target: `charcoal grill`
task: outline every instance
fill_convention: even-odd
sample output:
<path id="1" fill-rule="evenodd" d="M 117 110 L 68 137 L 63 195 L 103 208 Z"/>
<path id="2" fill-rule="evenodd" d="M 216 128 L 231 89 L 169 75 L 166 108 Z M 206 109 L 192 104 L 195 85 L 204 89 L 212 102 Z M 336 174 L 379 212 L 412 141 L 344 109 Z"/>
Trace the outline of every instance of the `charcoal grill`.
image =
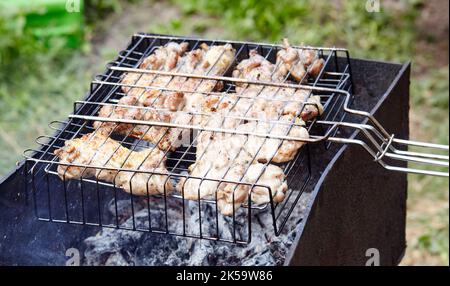
<path id="1" fill-rule="evenodd" d="M 255 225 L 263 226 L 266 242 L 289 236 L 289 240 L 295 247 L 286 247 L 285 252 L 275 263 L 315 264 L 360 263 L 364 256 L 348 252 L 334 258 L 332 246 L 342 249 L 360 249 L 374 238 L 356 239 L 355 246 L 343 246 L 330 237 L 335 231 L 339 236 L 339 225 L 347 226 L 340 230 L 348 235 L 351 231 L 349 225 L 353 224 L 358 231 L 397 228 L 393 235 L 379 247 L 392 244 L 384 264 L 397 264 L 404 247 L 404 232 L 406 172 L 448 176 L 448 171 L 411 168 L 405 164 L 409 161 L 448 168 L 448 155 L 413 152 L 405 150 L 410 145 L 438 150 L 448 150 L 447 146 L 397 139 L 408 137 L 407 115 L 409 64 L 404 66 L 351 59 L 346 49 L 302 46 L 298 49 L 314 49 L 325 62 L 317 78 L 304 78 L 301 85 L 287 82 L 277 83 L 245 80 L 230 77 L 231 69 L 221 76 L 198 75 L 138 69 L 139 63 L 157 47 L 170 41 L 187 42 L 192 50 L 202 42 L 209 45 L 232 44 L 237 51 L 232 66 L 247 57 L 252 48 L 273 63 L 280 46 L 265 44 L 223 41 L 148 34 L 135 34 L 126 49 L 120 52 L 116 60 L 108 64 L 105 72 L 95 77 L 85 99 L 75 102 L 73 112 L 66 121 L 54 121 L 49 126 L 56 131 L 52 136 L 42 136 L 37 139 L 38 149 L 24 151 L 26 158 L 12 175 L 6 178 L 1 187 L 6 190 L 2 203 L 9 205 L 16 200 L 28 214 L 15 218 L 32 226 L 19 232 L 26 241 L 38 225 L 43 225 L 44 232 L 57 229 L 64 246 L 69 242 L 82 248 L 80 241 L 99 229 L 89 227 L 95 226 L 114 231 L 139 231 L 152 238 L 156 234 L 165 234 L 161 240 L 174 240 L 205 239 L 219 245 L 224 243 L 237 249 L 251 248 L 262 239 L 258 234 L 256 241 L 252 240 L 252 230 Z M 187 168 L 195 159 L 196 130 L 240 134 L 235 130 L 192 125 L 182 126 L 164 122 L 118 119 L 97 116 L 101 106 L 117 104 L 119 98 L 125 95 L 121 90 L 121 77 L 124 72 L 152 73 L 171 76 L 224 81 L 224 92 L 233 92 L 237 83 L 305 89 L 320 96 L 325 111 L 322 116 L 307 122 L 310 139 L 251 132 L 241 134 L 286 140 L 299 140 L 309 143 L 289 163 L 282 165 L 289 187 L 285 200 L 275 203 L 267 186 L 255 184 L 250 186 L 267 187 L 271 202 L 263 205 L 252 205 L 250 197 L 245 205 L 228 218 L 219 213 L 214 199 L 185 200 L 182 194 L 166 194 L 141 198 L 122 192 L 113 184 L 90 178 L 68 181 L 59 179 L 56 170 L 59 163 L 53 152 L 64 145 L 65 141 L 94 131 L 91 122 L 99 121 L 191 129 L 192 140 L 189 145 L 167 153 L 170 180 L 188 177 Z M 369 210 L 383 206 L 386 198 L 394 196 L 392 209 L 387 211 L 394 223 L 376 222 L 371 226 L 362 224 L 352 215 L 341 215 L 345 222 L 337 221 L 340 216 L 330 217 L 333 212 L 347 205 L 352 193 L 371 198 Z M 5 225 L 0 257 L 7 263 L 61 263 L 63 253 L 58 254 L 59 260 L 13 258 L 14 250 L 4 248 L 15 237 L 13 224 L 2 217 L 1 223 Z M 124 146 L 134 150 L 150 147 L 146 142 L 123 136 L 115 138 Z M 41 242 L 38 249 L 54 255 L 47 243 Z M 69 239 L 74 232 L 71 224 L 80 225 L 81 233 L 75 232 L 75 241 Z M 383 193 L 379 198 L 374 192 L 377 188 L 391 190 L 392 194 Z M 337 185 L 343 192 L 338 196 L 328 193 Z M 32 219 L 31 214 L 40 221 L 63 223 L 55 227 Z M 327 198 L 332 198 L 338 207 L 330 206 Z M 325 210 L 319 206 L 322 200 L 329 209 Z M 299 211 L 299 201 L 308 207 Z M 382 126 L 388 126 L 395 136 L 387 132 Z M 17 252 L 26 252 L 26 247 L 22 245 Z M 392 181 L 392 185 L 384 185 L 383 180 Z M 99 169 L 109 170 L 104 166 L 93 166 Z M 368 205 L 355 206 L 358 211 Z M 380 235 L 373 234 L 379 244 Z M 198 177 L 202 180 L 214 180 L 206 177 Z M 360 149 L 348 145 L 361 145 Z M 299 113 L 308 105 L 304 103 Z M 379 164 L 371 163 L 369 157 Z M 19 189 L 12 190 L 15 183 Z M 232 181 L 238 185 L 244 182 Z"/>

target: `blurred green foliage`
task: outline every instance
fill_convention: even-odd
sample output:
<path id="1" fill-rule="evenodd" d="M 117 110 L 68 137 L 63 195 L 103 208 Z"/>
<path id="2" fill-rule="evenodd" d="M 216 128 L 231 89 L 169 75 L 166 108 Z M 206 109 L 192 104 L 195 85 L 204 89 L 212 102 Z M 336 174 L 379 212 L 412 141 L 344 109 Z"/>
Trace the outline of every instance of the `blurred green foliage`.
<path id="1" fill-rule="evenodd" d="M 58 119 L 64 119 L 72 109 L 72 102 L 85 94 L 89 86 L 89 80 L 95 72 L 90 66 L 87 58 L 91 43 L 87 42 L 78 49 L 69 48 L 65 44 L 66 40 L 64 36 L 56 36 L 44 39 L 35 36 L 32 31 L 26 28 L 27 15 L 35 10 L 35 6 L 6 5 L 0 1 L 0 31 L 1 35 L 0 40 L 0 176 L 4 175 L 21 157 L 22 151 L 26 148 L 32 147 L 35 137 L 51 132 L 47 126 L 50 121 Z M 132 1 L 100 0 L 85 0 L 87 29 L 92 31 L 95 27 L 95 22 L 109 14 L 119 11 L 125 2 L 137 2 L 137 0 Z M 97 73 L 103 66 L 97 67 Z"/>
<path id="2" fill-rule="evenodd" d="M 340 45 L 352 48 L 352 55 L 385 59 L 390 60 L 406 60 L 410 57 L 414 35 L 414 21 L 417 15 L 416 7 L 420 5 L 421 1 L 399 1 L 406 9 L 382 9 L 382 13 L 368 13 L 365 9 L 365 1 L 328 1 L 282 0 L 277 1 L 265 0 L 171 0 L 180 6 L 187 17 L 200 13 L 205 13 L 215 17 L 219 25 L 224 28 L 227 36 L 249 40 L 277 41 L 286 36 L 296 43 L 303 42 L 312 45 Z M 310 27 L 321 27 L 316 29 Z"/>
<path id="3" fill-rule="evenodd" d="M 12 83 L 20 77 L 17 76 L 32 72 L 34 70 L 34 66 L 38 66 L 46 56 L 46 50 L 42 41 L 39 41 L 33 38 L 30 31 L 25 30 L 26 19 L 25 15 L 29 12 L 24 9 L 20 11 L 16 9 L 4 9 L 5 7 L 0 8 L 0 33 L 7 36 L 0 37 L 0 82 Z M 21 65 L 23 61 L 26 65 Z M 21 70 L 16 69 L 20 67 Z"/>
<path id="4" fill-rule="evenodd" d="M 443 262 L 449 261 L 449 247 L 448 243 L 449 231 L 448 224 L 449 226 L 449 215 L 448 211 L 441 211 L 438 215 L 441 224 L 437 226 L 432 226 L 428 225 L 428 220 L 423 219 L 422 224 L 427 225 L 425 234 L 421 235 L 418 240 L 418 244 L 417 247 L 422 250 L 430 253 L 433 255 L 439 256 Z"/>
<path id="5" fill-rule="evenodd" d="M 109 14 L 115 12 L 120 12 L 122 9 L 122 5 L 120 0 L 85 0 L 86 11 L 85 12 L 86 19 L 90 24 L 94 24 L 105 17 Z"/>

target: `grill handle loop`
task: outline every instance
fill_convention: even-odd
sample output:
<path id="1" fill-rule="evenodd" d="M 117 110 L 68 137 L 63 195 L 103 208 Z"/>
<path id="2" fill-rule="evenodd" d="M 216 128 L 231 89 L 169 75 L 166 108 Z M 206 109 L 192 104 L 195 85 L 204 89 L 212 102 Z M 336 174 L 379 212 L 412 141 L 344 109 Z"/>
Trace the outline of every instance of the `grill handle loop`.
<path id="1" fill-rule="evenodd" d="M 367 129 L 367 125 L 360 126 L 367 131 L 362 133 L 367 137 L 374 146 L 376 151 L 370 148 L 368 144 L 364 143 L 363 147 L 374 157 L 374 160 L 388 170 L 427 175 L 449 177 L 449 146 L 440 144 L 429 143 L 395 138 L 395 134 L 389 134 L 377 120 L 370 113 L 349 108 L 349 104 L 350 94 L 347 93 L 344 106 L 344 110 L 349 113 L 366 117 L 375 127 Z M 416 168 L 399 166 L 392 164 L 396 161 L 403 161 L 422 165 Z M 428 152 L 422 151 L 408 151 L 412 146 L 421 149 L 425 148 L 429 150 Z M 369 130 L 378 137 L 378 141 L 370 135 Z M 383 160 L 385 158 L 388 160 Z"/>

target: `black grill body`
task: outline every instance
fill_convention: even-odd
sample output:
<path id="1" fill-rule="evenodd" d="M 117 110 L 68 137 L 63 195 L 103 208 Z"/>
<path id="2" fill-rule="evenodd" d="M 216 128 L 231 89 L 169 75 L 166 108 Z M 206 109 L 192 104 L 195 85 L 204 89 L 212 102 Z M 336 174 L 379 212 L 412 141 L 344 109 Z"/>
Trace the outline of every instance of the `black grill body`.
<path id="1" fill-rule="evenodd" d="M 301 226 L 301 234 L 296 239 L 294 245 L 285 261 L 285 265 L 365 265 L 372 255 L 371 248 L 377 249 L 381 265 L 397 265 L 402 259 L 406 246 L 405 231 L 406 225 L 407 175 L 403 173 L 393 173 L 374 163 L 364 150 L 355 146 L 344 146 L 337 151 L 324 170 L 323 174 L 317 180 L 306 223 Z M 387 63 L 353 60 L 352 65 L 358 71 L 354 73 L 356 85 L 355 105 L 365 105 L 363 98 L 373 101 L 370 106 L 360 107 L 371 111 L 384 126 L 389 126 L 389 131 L 409 138 L 409 90 L 410 64 L 398 65 Z M 390 82 L 383 82 L 386 78 L 390 78 Z M 355 133 L 356 138 L 363 137 Z"/>
<path id="2" fill-rule="evenodd" d="M 296 230 L 290 246 L 282 251 L 282 255 L 268 264 L 289 265 L 364 265 L 369 258 L 365 255 L 368 248 L 376 248 L 380 252 L 380 265 L 395 265 L 400 261 L 406 247 L 405 234 L 407 188 L 407 174 L 391 172 L 372 162 L 364 150 L 356 146 L 345 146 L 332 144 L 328 152 L 323 152 L 323 146 L 311 145 L 311 155 L 316 157 L 311 168 L 311 178 L 305 192 L 306 199 L 302 202 L 304 209 L 301 216 L 294 219 L 295 223 L 288 226 Z M 85 238 L 98 232 L 98 228 L 85 225 L 74 225 L 51 223 L 36 220 L 30 198 L 26 191 L 23 178 L 24 167 L 23 162 L 0 182 L 0 265 L 63 265 L 67 262 L 66 251 L 70 248 L 77 248 L 83 253 L 85 246 L 83 242 Z M 409 82 L 410 66 L 391 63 L 352 59 L 351 64 L 353 70 L 354 92 L 354 108 L 372 112 L 390 132 L 397 134 L 402 138 L 408 138 Z M 219 261 L 213 258 L 204 259 L 202 264 L 216 264 L 237 265 L 241 262 L 232 259 Z M 169 251 L 173 244 L 164 244 L 164 240 L 171 240 L 169 236 L 147 233 L 148 239 L 153 237 L 168 248 L 160 251 Z M 231 253 L 239 251 L 239 247 L 233 244 L 222 242 L 211 242 Z M 144 246 L 136 245 L 136 256 L 147 256 Z M 179 237 L 180 241 L 190 241 L 196 244 L 195 239 Z M 151 264 L 162 264 L 162 261 L 154 260 Z M 358 131 L 350 136 L 359 137 Z M 183 257 L 178 261 L 183 265 Z"/>

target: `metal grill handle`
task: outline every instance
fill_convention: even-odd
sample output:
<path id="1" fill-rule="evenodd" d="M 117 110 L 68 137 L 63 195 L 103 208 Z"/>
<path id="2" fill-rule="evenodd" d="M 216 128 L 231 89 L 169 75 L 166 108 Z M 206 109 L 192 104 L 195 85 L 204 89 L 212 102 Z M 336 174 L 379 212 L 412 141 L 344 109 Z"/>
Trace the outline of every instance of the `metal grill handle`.
<path id="1" fill-rule="evenodd" d="M 369 140 L 369 144 L 363 141 L 355 139 L 333 138 L 329 138 L 330 141 L 342 143 L 358 144 L 364 148 L 374 157 L 374 161 L 377 162 L 385 168 L 389 170 L 412 173 L 445 177 L 449 177 L 449 146 L 445 145 L 415 141 L 395 138 L 395 134 L 389 134 L 383 127 L 370 113 L 352 109 L 348 107 L 350 95 L 347 92 L 344 106 L 344 110 L 349 113 L 362 116 L 368 118 L 373 125 L 361 124 L 342 124 L 359 129 L 360 129 L 365 136 Z M 401 167 L 387 163 L 382 159 L 387 158 L 391 161 L 404 161 L 422 164 L 424 168 L 419 168 Z M 425 152 L 405 151 L 400 149 L 406 149 L 409 147 L 416 147 L 429 149 L 429 152 Z M 427 166 L 437 168 L 438 167 L 443 170 L 429 170 L 425 168 Z M 437 154 L 444 151 L 447 154 Z M 395 145 L 399 146 L 404 148 L 396 148 Z"/>
<path id="2" fill-rule="evenodd" d="M 374 131 L 366 125 L 362 124 L 355 124 L 355 128 L 360 129 L 365 136 L 370 141 L 369 143 L 356 139 L 341 138 L 333 137 L 328 138 L 329 141 L 339 143 L 360 145 L 373 157 L 375 161 L 388 170 L 436 176 L 449 177 L 449 155 L 448 157 L 449 146 L 408 140 L 398 139 L 392 135 L 388 138 L 383 138 L 380 144 L 369 131 Z M 403 161 L 422 164 L 423 166 L 438 167 L 443 171 L 435 170 L 431 170 L 424 168 L 401 167 L 385 162 L 384 158 L 387 158 L 391 161 Z M 424 152 L 404 151 L 395 147 L 394 143 L 400 146 L 411 147 L 411 146 L 431 149 L 431 152 Z M 446 151 L 448 155 L 438 154 L 434 154 L 440 151 Z"/>
<path id="3" fill-rule="evenodd" d="M 339 94 L 345 96 L 344 110 L 348 113 L 365 117 L 374 125 L 326 121 L 317 121 L 321 123 L 333 125 L 324 136 L 315 136 L 306 141 L 304 138 L 295 138 L 288 136 L 275 136 L 279 139 L 294 140 L 312 143 L 327 140 L 332 142 L 348 144 L 356 144 L 361 146 L 369 152 L 380 165 L 389 170 L 429 175 L 448 177 L 449 159 L 449 146 L 437 144 L 413 141 L 395 138 L 395 134 L 389 134 L 384 128 L 370 113 L 349 108 L 350 99 L 351 97 L 350 93 L 344 90 L 298 84 L 282 83 L 249 80 L 240 78 L 221 76 L 213 76 L 203 75 L 140 69 L 111 66 L 111 70 L 126 72 L 144 73 L 164 75 L 169 76 L 177 76 L 211 80 L 218 80 L 229 81 L 237 83 L 303 89 L 314 91 L 330 92 Z M 360 140 L 354 139 L 331 137 L 331 132 L 337 128 L 342 126 L 355 128 L 361 130 L 362 132 L 369 141 L 369 143 Z M 384 158 L 389 158 L 391 162 L 396 160 L 401 161 L 414 162 L 434 167 L 436 166 L 443 167 L 446 171 L 431 170 L 396 166 L 385 162 Z M 424 152 L 404 151 L 394 146 L 395 144 L 399 146 L 428 148 L 432 152 Z M 167 127 L 195 128 L 204 129 L 193 126 L 168 126 L 174 124 L 170 124 L 151 122 L 154 124 L 167 125 Z M 236 131 L 214 128 L 209 128 L 211 131 L 236 133 Z M 256 136 L 273 137 L 269 134 L 251 134 Z M 436 152 L 441 150 L 446 151 L 447 155 L 436 154 Z M 109 121 L 105 117 L 104 121 Z M 88 118 L 92 120 L 96 118 Z"/>

